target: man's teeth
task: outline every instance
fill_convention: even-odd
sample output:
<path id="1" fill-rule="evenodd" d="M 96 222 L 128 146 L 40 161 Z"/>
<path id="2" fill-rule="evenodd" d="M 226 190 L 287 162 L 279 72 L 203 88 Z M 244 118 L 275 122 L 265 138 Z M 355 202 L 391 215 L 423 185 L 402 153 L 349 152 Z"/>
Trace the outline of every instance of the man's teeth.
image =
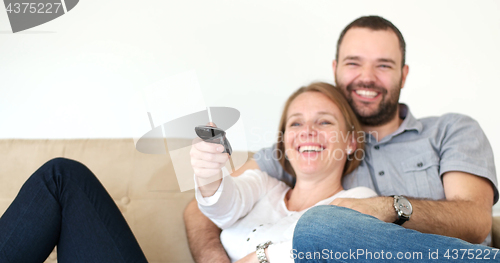
<path id="1" fill-rule="evenodd" d="M 363 97 L 369 98 L 373 98 L 377 96 L 378 93 L 374 91 L 364 90 L 356 90 L 355 92 L 359 95 Z"/>
<path id="2" fill-rule="evenodd" d="M 299 152 L 301 153 L 306 152 L 318 152 L 323 151 L 323 148 L 319 146 L 303 146 L 299 148 Z"/>

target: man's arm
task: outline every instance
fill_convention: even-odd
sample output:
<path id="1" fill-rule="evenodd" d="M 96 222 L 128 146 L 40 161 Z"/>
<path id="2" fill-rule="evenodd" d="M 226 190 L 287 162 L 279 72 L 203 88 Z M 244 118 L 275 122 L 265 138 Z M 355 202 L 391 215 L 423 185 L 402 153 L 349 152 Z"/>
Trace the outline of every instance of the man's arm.
<path id="1" fill-rule="evenodd" d="M 193 259 L 198 263 L 205 262 L 222 262 L 220 263 L 230 262 L 229 258 L 226 253 L 220 241 L 220 235 L 221 231 L 212 221 L 202 214 L 198 207 L 196 200 L 192 200 L 187 206 L 184 212 L 184 222 L 185 224 L 188 242 Z"/>
<path id="2" fill-rule="evenodd" d="M 414 210 L 411 220 L 405 223 L 406 227 L 418 230 L 422 232 L 438 234 L 460 238 L 472 243 L 479 243 L 483 242 L 490 232 L 492 224 L 492 209 L 494 198 L 493 186 L 488 179 L 462 172 L 448 172 L 443 175 L 443 184 L 446 197 L 446 201 L 432 201 L 416 200 L 410 202 L 415 203 Z"/>
<path id="3" fill-rule="evenodd" d="M 443 175 L 443 182 L 446 199 L 441 201 L 413 199 L 409 198 L 413 208 L 413 213 L 409 221 L 403 224 L 404 227 L 422 232 L 442 235 L 459 238 L 472 243 L 480 243 L 484 241 L 491 229 L 492 221 L 491 214 L 494 197 L 493 187 L 489 180 L 477 176 L 462 172 L 448 172 Z M 345 199 L 339 198 L 334 200 L 331 204 L 350 208 L 366 214 L 374 216 L 386 222 L 393 223 L 397 218 L 392 197 L 376 197 L 365 199 Z"/>

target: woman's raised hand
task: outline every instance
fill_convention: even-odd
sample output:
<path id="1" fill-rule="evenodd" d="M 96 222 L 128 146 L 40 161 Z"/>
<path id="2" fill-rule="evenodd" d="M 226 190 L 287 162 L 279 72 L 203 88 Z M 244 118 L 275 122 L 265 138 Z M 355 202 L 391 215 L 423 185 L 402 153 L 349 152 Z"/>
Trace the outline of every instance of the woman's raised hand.
<path id="1" fill-rule="evenodd" d="M 210 196 L 214 194 L 220 184 L 222 177 L 222 173 L 221 168 L 224 167 L 229 158 L 228 153 L 223 153 L 224 149 L 224 146 L 220 144 L 210 143 L 206 142 L 199 138 L 195 138 L 193 141 L 190 153 L 192 166 L 203 196 Z M 213 123 L 208 124 L 215 127 Z M 216 186 L 215 190 L 212 189 Z"/>

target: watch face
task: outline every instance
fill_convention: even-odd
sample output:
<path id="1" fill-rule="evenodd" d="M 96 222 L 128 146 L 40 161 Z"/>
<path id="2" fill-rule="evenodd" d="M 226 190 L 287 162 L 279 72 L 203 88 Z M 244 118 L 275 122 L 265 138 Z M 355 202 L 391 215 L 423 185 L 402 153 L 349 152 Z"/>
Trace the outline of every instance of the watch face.
<path id="1" fill-rule="evenodd" d="M 412 208 L 411 204 L 408 200 L 404 198 L 399 198 L 397 202 L 397 205 L 402 214 L 408 216 L 412 214 Z"/>

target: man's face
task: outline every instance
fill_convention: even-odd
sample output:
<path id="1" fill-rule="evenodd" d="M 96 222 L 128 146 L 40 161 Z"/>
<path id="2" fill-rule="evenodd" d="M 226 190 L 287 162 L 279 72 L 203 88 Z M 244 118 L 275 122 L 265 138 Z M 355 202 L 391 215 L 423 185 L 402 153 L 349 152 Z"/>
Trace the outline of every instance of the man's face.
<path id="1" fill-rule="evenodd" d="M 333 62 L 333 67 L 337 86 L 342 89 L 351 106 L 363 125 L 372 126 L 380 126 L 394 119 L 396 116 L 400 91 L 404 84 L 408 71 L 408 66 L 402 67 L 402 56 L 398 39 L 395 33 L 389 30 L 380 30 L 376 31 L 365 28 L 351 28 L 346 33 L 339 49 L 338 60 Z"/>

